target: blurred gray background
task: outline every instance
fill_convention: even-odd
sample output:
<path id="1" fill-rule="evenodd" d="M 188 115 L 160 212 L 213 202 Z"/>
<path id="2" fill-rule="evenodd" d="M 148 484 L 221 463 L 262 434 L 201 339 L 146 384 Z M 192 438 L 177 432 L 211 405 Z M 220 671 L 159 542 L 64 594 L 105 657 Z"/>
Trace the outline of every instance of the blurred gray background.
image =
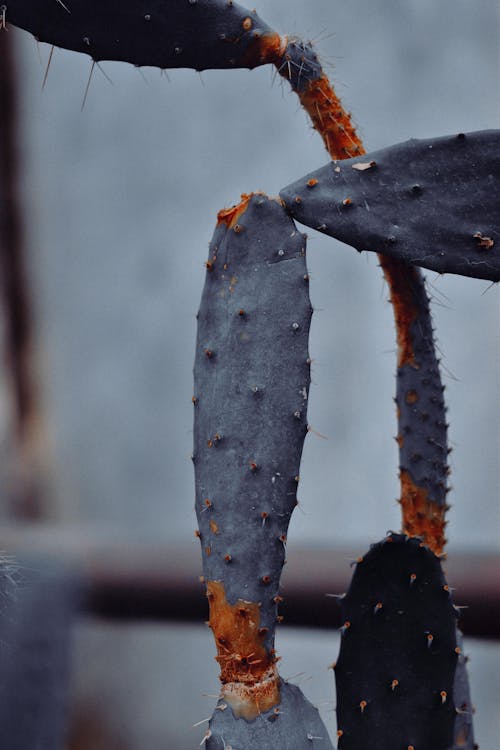
<path id="1" fill-rule="evenodd" d="M 89 58 L 55 49 L 44 91 L 41 87 L 50 48 L 11 28 L 16 40 L 22 93 L 23 167 L 31 277 L 37 305 L 38 347 L 54 477 L 53 517 L 64 526 L 148 541 L 194 545 L 191 396 L 196 314 L 204 278 L 204 261 L 218 210 L 238 201 L 240 193 L 259 189 L 271 194 L 329 160 L 294 96 L 270 69 L 167 73 L 110 62 L 94 70 L 83 112 L 81 107 L 91 67 Z M 352 544 L 354 557 L 399 523 L 394 403 L 395 339 L 388 293 L 374 255 L 362 254 L 309 230 L 308 257 L 314 313 L 310 349 L 314 361 L 308 420 L 315 430 L 307 438 L 301 473 L 300 504 L 290 528 L 288 555 L 293 556 L 295 543 L 332 547 L 339 542 Z M 499 7 L 497 0 L 352 0 L 348 4 L 323 0 L 260 0 L 257 13 L 281 33 L 296 33 L 314 41 L 369 150 L 410 138 L 500 127 Z M 124 750 L 196 747 L 206 728 L 190 725 L 210 715 L 218 689 L 211 637 L 200 627 L 111 626 L 93 622 L 79 626 L 75 691 L 80 707 L 80 738 L 95 725 L 94 736 L 73 746 Z M 499 463 L 500 451 L 500 290 L 478 280 L 428 275 L 449 407 L 453 493 L 448 534 L 451 548 L 499 549 L 500 543 Z M 286 629 L 277 637 L 285 676 L 304 671 L 298 681 L 334 728 L 333 680 L 326 667 L 337 656 L 336 634 Z M 500 654 L 493 644 L 469 642 L 478 742 L 485 748 L 498 748 L 500 721 L 495 706 L 499 685 Z"/>

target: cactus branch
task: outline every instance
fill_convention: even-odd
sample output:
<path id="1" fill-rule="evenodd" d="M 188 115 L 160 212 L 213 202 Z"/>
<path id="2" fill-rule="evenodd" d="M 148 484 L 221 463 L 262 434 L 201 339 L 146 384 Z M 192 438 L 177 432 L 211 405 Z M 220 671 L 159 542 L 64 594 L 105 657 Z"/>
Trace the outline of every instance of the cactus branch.
<path id="1" fill-rule="evenodd" d="M 425 541 L 438 553 L 442 550 L 445 506 L 443 499 L 445 489 L 443 478 L 445 474 L 442 454 L 446 457 L 446 432 L 440 375 L 435 356 L 431 319 L 423 280 L 418 269 L 412 269 L 402 261 L 379 256 L 384 275 L 390 288 L 400 354 L 398 365 L 398 404 L 401 399 L 401 389 L 410 390 L 407 385 L 409 381 L 417 399 L 428 393 L 432 402 L 424 404 L 433 429 L 422 431 L 419 409 L 398 409 L 398 436 L 404 435 L 404 440 L 399 440 L 401 473 L 401 501 L 403 512 L 403 528 L 410 533 L 422 533 L 423 529 L 432 528 L 434 534 Z M 343 160 L 355 154 L 362 155 L 366 152 L 349 116 L 322 70 L 312 45 L 292 40 L 288 45 L 282 59 L 294 61 L 292 67 L 283 66 L 283 62 L 276 63 L 281 74 L 287 78 L 311 118 L 315 129 L 319 132 L 332 159 Z M 302 184 L 303 190 L 299 193 L 291 187 L 282 191 L 281 195 L 290 214 L 299 220 L 304 212 L 308 213 L 310 204 L 316 200 L 315 195 L 323 189 L 319 179 L 313 175 Z M 352 206 L 351 196 L 345 194 L 343 199 L 335 211 L 350 213 Z M 422 455 L 424 471 L 414 465 L 407 457 Z M 428 485 L 444 484 L 437 494 L 429 494 Z M 422 524 L 415 523 L 416 512 L 423 515 Z M 333 164 L 326 169 L 341 170 L 341 166 Z M 434 453 L 439 453 L 441 459 L 434 461 Z M 434 391 L 440 394 L 437 402 Z M 423 440 L 434 441 L 427 443 L 423 447 Z M 299 68 L 301 75 L 293 74 Z M 405 392 L 402 400 L 408 399 Z"/>
<path id="2" fill-rule="evenodd" d="M 357 570 L 350 591 L 351 599 L 358 598 L 359 611 L 366 613 L 352 631 L 350 614 L 346 612 L 339 662 L 346 667 L 343 679 L 341 666 L 336 670 L 339 747 L 355 750 L 394 742 L 421 750 L 457 750 L 463 740 L 466 750 L 472 750 L 474 741 L 470 711 L 462 716 L 456 712 L 453 694 L 470 706 L 466 664 L 450 646 L 461 638 L 448 602 L 441 607 L 442 623 L 449 642 L 443 664 L 434 663 L 435 673 L 444 684 L 439 693 L 445 702 L 436 713 L 421 697 L 434 687 L 430 676 L 422 673 L 411 691 L 405 695 L 405 710 L 400 714 L 395 702 L 370 706 L 371 698 L 364 690 L 385 690 L 375 683 L 391 659 L 404 666 L 403 653 L 412 653 L 406 665 L 410 675 L 421 666 L 420 657 L 411 643 L 403 643 L 404 638 L 415 638 L 414 628 L 419 620 L 435 616 L 434 603 L 421 602 L 422 611 L 410 607 L 408 621 L 403 628 L 394 613 L 394 608 L 404 588 L 392 568 L 384 565 L 384 544 L 377 546 L 372 576 L 386 578 L 386 591 L 373 603 L 372 580 L 369 576 L 369 591 L 358 585 Z M 419 269 L 410 267 L 398 257 L 378 256 L 391 294 L 398 344 L 397 392 L 402 521 L 402 526 L 411 543 L 402 548 L 400 538 L 390 536 L 398 550 L 395 571 L 415 544 L 410 536 L 420 536 L 427 547 L 416 554 L 427 555 L 428 574 L 433 578 L 440 577 L 441 592 L 446 587 L 436 555 L 441 553 L 445 542 L 447 430 L 442 384 L 434 345 L 432 324 L 425 284 Z M 365 151 L 351 121 L 321 69 L 312 46 L 295 42 L 284 54 L 293 64 L 277 63 L 280 73 L 289 79 L 333 160 L 357 156 L 358 169 L 347 168 L 348 173 L 356 172 L 355 179 L 374 174 L 375 159 L 363 157 Z M 300 192 L 293 185 L 280 194 L 289 213 L 299 219 L 322 192 L 321 176 L 314 173 L 302 181 Z M 345 190 L 335 203 L 335 214 L 346 217 L 347 224 L 354 204 L 349 191 Z M 328 232 L 331 211 L 315 213 L 313 227 Z M 387 627 L 376 643 L 372 618 L 366 615 L 371 609 Z M 342 165 L 335 163 L 325 168 L 335 175 L 342 173 Z M 367 654 L 367 659 L 349 661 L 348 654 Z M 386 697 L 392 692 L 385 674 Z M 399 677 L 391 677 L 390 686 L 397 686 Z M 400 640 L 393 637 L 395 627 L 402 635 Z M 383 604 L 390 593 L 389 610 Z M 357 627 L 359 638 L 350 641 Z M 356 643 L 352 650 L 345 644 Z M 406 721 L 398 723 L 404 713 Z M 386 737 L 384 727 L 390 728 Z"/>
<path id="3" fill-rule="evenodd" d="M 28 31 L 39 41 L 90 55 L 94 61 L 111 60 L 124 61 L 139 66 L 154 66 L 160 68 L 193 68 L 200 71 L 210 68 L 252 68 L 270 61 L 281 47 L 281 38 L 253 12 L 229 0 L 124 0 L 118 3 L 113 0 L 42 0 L 6 0 L 4 17 L 5 21 Z"/>

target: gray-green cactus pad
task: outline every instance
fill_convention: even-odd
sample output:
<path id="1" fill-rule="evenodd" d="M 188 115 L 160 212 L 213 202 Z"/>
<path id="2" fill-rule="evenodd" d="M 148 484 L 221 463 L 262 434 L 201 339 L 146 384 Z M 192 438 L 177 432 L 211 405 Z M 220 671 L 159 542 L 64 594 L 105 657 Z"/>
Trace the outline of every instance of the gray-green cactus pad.
<path id="1" fill-rule="evenodd" d="M 64 48 L 88 54 L 95 60 L 114 60 L 125 61 L 141 66 L 153 66 L 161 68 L 193 68 L 197 70 L 216 68 L 256 67 L 260 62 L 259 57 L 251 53 L 251 48 L 262 36 L 273 32 L 255 13 L 227 0 L 95 0 L 7 0 L 4 6 L 6 21 L 30 32 L 40 41 Z"/>
<path id="2" fill-rule="evenodd" d="M 194 459 L 196 483 L 196 509 L 202 546 L 205 579 L 223 581 L 228 601 L 233 604 L 238 599 L 261 603 L 261 625 L 270 629 L 267 645 L 271 645 L 276 614 L 275 597 L 284 560 L 287 528 L 296 500 L 301 454 L 307 427 L 307 404 L 310 375 L 308 337 L 311 314 L 305 253 L 305 239 L 277 201 L 258 194 L 251 198 L 247 207 L 232 227 L 220 221 L 210 245 L 207 276 L 198 318 L 198 333 L 194 373 L 195 381 Z"/>
<path id="3" fill-rule="evenodd" d="M 352 159 L 331 163 L 288 186 L 280 193 L 290 214 L 301 223 L 330 235 L 360 250 L 370 250 L 442 273 L 453 273 L 496 281 L 500 280 L 500 130 L 490 130 L 423 140 L 412 140 Z"/>

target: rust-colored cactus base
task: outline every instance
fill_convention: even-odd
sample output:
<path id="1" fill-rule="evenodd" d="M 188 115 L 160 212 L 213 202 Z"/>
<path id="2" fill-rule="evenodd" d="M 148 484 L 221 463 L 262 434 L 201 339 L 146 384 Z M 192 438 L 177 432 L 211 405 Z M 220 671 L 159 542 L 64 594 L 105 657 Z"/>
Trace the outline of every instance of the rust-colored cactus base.
<path id="1" fill-rule="evenodd" d="M 260 627 L 260 604 L 239 599 L 235 604 L 230 604 L 227 600 L 223 582 L 210 580 L 207 584 L 207 595 L 210 607 L 210 615 L 209 624 L 213 632 L 217 648 L 217 660 L 221 668 L 220 679 L 223 685 L 222 692 L 224 699 L 232 708 L 235 714 L 249 720 L 278 704 L 280 700 L 279 680 L 275 664 L 277 660 L 273 651 L 267 651 L 263 643 L 268 629 Z"/>
<path id="2" fill-rule="evenodd" d="M 407 536 L 422 537 L 426 545 L 437 555 L 442 554 L 446 541 L 444 534 L 446 506 L 440 506 L 429 500 L 427 490 L 416 485 L 407 471 L 403 470 L 400 472 L 401 490 L 402 521 L 403 531 Z"/>

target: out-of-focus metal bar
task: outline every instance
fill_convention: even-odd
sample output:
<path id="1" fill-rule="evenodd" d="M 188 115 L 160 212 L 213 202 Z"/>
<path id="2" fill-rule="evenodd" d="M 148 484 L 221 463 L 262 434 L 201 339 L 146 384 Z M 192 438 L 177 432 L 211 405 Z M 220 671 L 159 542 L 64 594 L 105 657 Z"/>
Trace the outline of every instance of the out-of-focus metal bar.
<path id="1" fill-rule="evenodd" d="M 73 567 L 82 575 L 86 589 L 84 612 L 90 616 L 115 620 L 203 621 L 208 617 L 204 588 L 200 582 L 201 564 L 197 540 L 174 545 L 160 542 L 136 541 L 129 537 L 102 530 L 73 530 L 34 524 L 5 527 L 0 527 L 0 550 L 8 555 L 29 554 L 31 558 L 50 557 Z M 328 595 L 344 592 L 350 580 L 352 562 L 365 551 L 361 544 L 332 549 L 301 547 L 289 544 L 289 561 L 284 570 L 282 591 L 284 599 L 281 609 L 286 624 L 316 628 L 336 628 L 340 626 L 337 598 Z M 461 611 L 461 625 L 466 635 L 483 638 L 500 638 L 500 553 L 496 551 L 487 552 L 455 551 L 452 547 L 445 565 L 449 585 L 454 589 L 454 603 L 468 607 Z"/>

